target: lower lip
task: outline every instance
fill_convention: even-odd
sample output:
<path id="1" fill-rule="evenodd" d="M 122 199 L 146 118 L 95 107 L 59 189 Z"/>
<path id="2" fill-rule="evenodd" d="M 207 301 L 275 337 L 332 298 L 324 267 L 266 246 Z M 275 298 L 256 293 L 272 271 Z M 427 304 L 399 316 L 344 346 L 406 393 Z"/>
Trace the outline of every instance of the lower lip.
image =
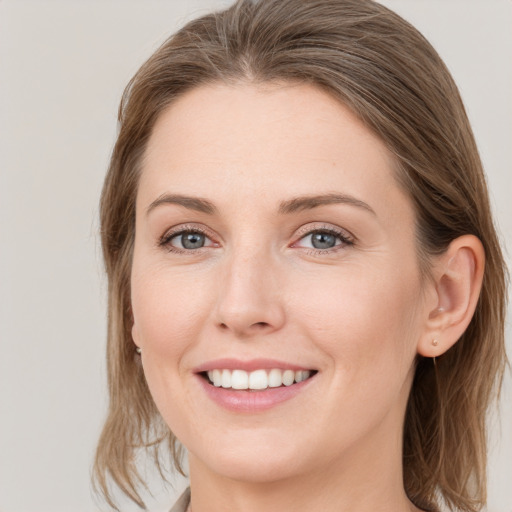
<path id="1" fill-rule="evenodd" d="M 255 391 L 247 390 L 236 390 L 213 386 L 203 376 L 198 375 L 197 377 L 206 394 L 217 404 L 226 409 L 236 412 L 245 412 L 249 413 L 254 412 L 265 411 L 293 398 L 308 386 L 315 376 L 313 376 L 299 383 L 295 383 L 290 386 L 284 386 Z"/>

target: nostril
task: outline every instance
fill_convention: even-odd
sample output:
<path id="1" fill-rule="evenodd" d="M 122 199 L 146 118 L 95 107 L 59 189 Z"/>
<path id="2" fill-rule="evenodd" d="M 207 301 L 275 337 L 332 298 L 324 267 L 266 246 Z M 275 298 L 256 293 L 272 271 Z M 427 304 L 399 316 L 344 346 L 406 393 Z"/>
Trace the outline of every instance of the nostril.
<path id="1" fill-rule="evenodd" d="M 263 321 L 252 321 L 253 319 L 244 318 L 242 315 L 232 315 L 232 320 L 227 322 L 225 318 L 217 323 L 217 328 L 223 332 L 233 332 L 235 335 L 244 337 L 257 334 L 261 334 L 273 331 L 275 327 L 273 323 L 262 320 Z"/>
<path id="2" fill-rule="evenodd" d="M 271 324 L 261 321 L 263 322 L 256 322 L 251 325 L 249 329 L 249 331 L 255 332 L 264 331 L 270 328 Z"/>

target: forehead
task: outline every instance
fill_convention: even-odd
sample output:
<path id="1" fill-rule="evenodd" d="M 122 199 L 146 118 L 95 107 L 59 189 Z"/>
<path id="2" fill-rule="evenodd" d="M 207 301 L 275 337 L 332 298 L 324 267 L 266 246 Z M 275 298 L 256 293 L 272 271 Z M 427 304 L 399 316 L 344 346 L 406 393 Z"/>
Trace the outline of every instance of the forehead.
<path id="1" fill-rule="evenodd" d="M 185 158 L 199 160 L 206 157 L 211 161 L 217 157 L 224 163 L 238 157 L 259 156 L 262 148 L 278 162 L 282 158 L 310 158 L 330 159 L 333 143 L 348 157 L 364 144 L 369 156 L 377 156 L 391 164 L 391 157 L 378 137 L 372 134 L 346 106 L 315 86 L 307 84 L 253 84 L 241 83 L 237 85 L 214 84 L 202 86 L 189 91 L 174 102 L 159 116 L 152 133 L 146 153 L 146 164 L 161 163 L 170 157 L 181 161 Z"/>
<path id="2" fill-rule="evenodd" d="M 284 199 L 288 196 L 316 193 L 342 192 L 375 201 L 377 207 L 402 195 L 401 200 L 407 202 L 394 179 L 394 160 L 382 141 L 376 136 L 343 104 L 313 85 L 270 84 L 256 85 L 246 83 L 235 85 L 214 84 L 196 88 L 183 95 L 162 113 L 156 123 L 145 154 L 138 199 L 145 204 L 164 192 L 191 193 L 221 201 L 249 201 L 259 194 L 260 204 Z"/>

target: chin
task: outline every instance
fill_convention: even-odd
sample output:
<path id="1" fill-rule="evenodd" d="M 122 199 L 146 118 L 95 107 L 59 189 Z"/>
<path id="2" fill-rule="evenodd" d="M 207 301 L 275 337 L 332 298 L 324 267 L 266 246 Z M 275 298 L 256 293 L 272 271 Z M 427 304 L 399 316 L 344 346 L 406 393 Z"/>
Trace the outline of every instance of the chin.
<path id="1" fill-rule="evenodd" d="M 311 466 L 306 460 L 307 456 L 306 451 L 283 441 L 271 442 L 263 436 L 263 441 L 252 443 L 238 443 L 234 441 L 227 446 L 219 446 L 214 450 L 204 448 L 195 452 L 202 456 L 188 455 L 191 469 L 196 462 L 202 466 L 206 466 L 210 471 L 229 479 L 251 483 L 268 483 L 285 479 L 304 472 L 306 468 Z"/>
<path id="2" fill-rule="evenodd" d="M 232 459 L 221 462 L 217 461 L 209 468 L 214 472 L 224 477 L 232 480 L 255 484 L 269 483 L 287 479 L 299 473 L 299 468 L 292 466 L 289 461 L 277 460 L 266 460 L 260 457 L 247 460 Z"/>

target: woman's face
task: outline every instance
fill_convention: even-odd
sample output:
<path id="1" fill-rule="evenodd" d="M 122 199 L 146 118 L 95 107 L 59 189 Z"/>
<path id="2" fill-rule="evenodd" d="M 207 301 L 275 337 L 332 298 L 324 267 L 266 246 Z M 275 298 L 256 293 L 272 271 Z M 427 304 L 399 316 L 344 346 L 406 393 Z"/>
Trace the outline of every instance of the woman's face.
<path id="1" fill-rule="evenodd" d="M 393 161 L 385 147 L 349 110 L 317 88 L 307 85 L 242 85 L 206 85 L 186 93 L 160 116 L 146 150 L 137 198 L 136 235 L 132 273 L 133 340 L 142 348 L 142 361 L 149 388 L 166 423 L 188 449 L 191 466 L 233 478 L 262 482 L 331 468 L 354 467 L 352 462 L 382 456 L 388 450 L 399 457 L 404 410 L 411 384 L 416 347 L 424 333 L 428 293 L 422 287 L 415 245 L 415 222 L 412 204 L 393 177 Z"/>

